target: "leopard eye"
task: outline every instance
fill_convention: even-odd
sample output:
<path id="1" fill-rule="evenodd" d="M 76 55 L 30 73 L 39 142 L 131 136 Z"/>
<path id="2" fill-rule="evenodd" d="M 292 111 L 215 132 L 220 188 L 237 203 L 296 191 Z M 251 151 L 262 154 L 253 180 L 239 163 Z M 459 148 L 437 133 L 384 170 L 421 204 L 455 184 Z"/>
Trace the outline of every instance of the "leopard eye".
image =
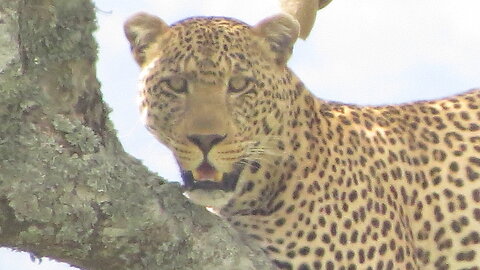
<path id="1" fill-rule="evenodd" d="M 187 91 L 188 85 L 187 80 L 181 77 L 175 76 L 164 79 L 162 80 L 161 81 L 162 87 L 179 94 L 186 93 Z"/>
<path id="2" fill-rule="evenodd" d="M 253 80 L 251 78 L 240 76 L 235 77 L 231 78 L 228 84 L 228 91 L 231 93 L 239 93 L 244 91 L 250 88 L 251 85 Z"/>

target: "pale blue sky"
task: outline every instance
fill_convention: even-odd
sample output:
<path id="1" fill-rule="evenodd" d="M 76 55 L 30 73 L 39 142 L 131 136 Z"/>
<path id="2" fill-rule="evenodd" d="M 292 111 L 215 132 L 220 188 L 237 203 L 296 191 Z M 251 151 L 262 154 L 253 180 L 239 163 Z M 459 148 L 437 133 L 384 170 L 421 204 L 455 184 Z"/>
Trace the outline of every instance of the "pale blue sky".
<path id="1" fill-rule="evenodd" d="M 330 5 L 318 13 L 316 24 L 308 40 L 297 42 L 290 66 L 318 98 L 358 104 L 381 104 L 406 102 L 415 100 L 442 97 L 480 86 L 480 10 L 480 1 L 476 0 L 396 0 L 333 0 Z M 200 15 L 231 16 L 252 24 L 279 11 L 276 0 L 139 0 L 135 1 L 119 0 L 96 0 L 99 29 L 96 36 L 100 46 L 98 73 L 105 99 L 113 110 L 111 117 L 126 150 L 144 162 L 150 169 L 171 180 L 179 180 L 177 169 L 170 153 L 147 133 L 140 121 L 136 100 L 136 83 L 139 70 L 129 54 L 128 45 L 123 35 L 122 25 L 127 17 L 138 11 L 146 11 L 157 15 L 169 23 L 191 16 Z M 41 264 L 31 262 L 29 256 L 0 249 L 0 270 L 60 270 L 73 269 L 44 259 Z"/>

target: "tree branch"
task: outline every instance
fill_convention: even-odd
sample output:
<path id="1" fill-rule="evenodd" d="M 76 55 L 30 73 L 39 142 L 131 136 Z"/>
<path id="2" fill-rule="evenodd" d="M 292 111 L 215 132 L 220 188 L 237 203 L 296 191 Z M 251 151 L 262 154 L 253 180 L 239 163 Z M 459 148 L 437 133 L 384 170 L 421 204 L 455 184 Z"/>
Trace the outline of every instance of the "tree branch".
<path id="1" fill-rule="evenodd" d="M 251 246 L 223 220 L 186 200 L 177 184 L 168 184 L 145 168 L 140 162 L 123 151 L 107 116 L 109 110 L 103 102 L 95 74 L 95 66 L 97 46 L 92 36 L 95 26 L 94 5 L 88 0 L 51 1 L 3 0 L 0 13 L 0 246 L 31 252 L 37 256 L 45 256 L 86 269 L 271 269 L 271 263 L 258 248 Z"/>
<path id="2" fill-rule="evenodd" d="M 311 31 L 315 22 L 316 16 L 317 11 L 327 6 L 332 0 L 280 0 L 280 4 L 283 12 L 287 13 L 291 15 L 299 22 L 300 28 L 300 32 L 299 37 L 305 40 L 307 38 Z"/>

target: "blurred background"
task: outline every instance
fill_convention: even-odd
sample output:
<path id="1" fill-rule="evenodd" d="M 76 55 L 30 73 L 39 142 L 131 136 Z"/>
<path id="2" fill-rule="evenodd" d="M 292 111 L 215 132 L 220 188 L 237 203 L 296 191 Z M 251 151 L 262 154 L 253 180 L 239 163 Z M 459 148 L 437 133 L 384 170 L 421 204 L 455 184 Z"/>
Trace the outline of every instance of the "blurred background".
<path id="1" fill-rule="evenodd" d="M 389 104 L 444 97 L 480 86 L 480 0 L 404 0 L 400 1 L 382 0 L 334 0 L 327 7 L 318 12 L 315 26 L 307 41 L 298 41 L 289 65 L 315 95 L 323 99 L 365 105 Z M 153 171 L 172 181 L 180 181 L 177 167 L 169 151 L 153 139 L 141 123 L 136 102 L 138 69 L 130 54 L 129 47 L 123 33 L 123 22 L 135 12 L 144 11 L 157 15 L 169 24 L 190 16 L 213 15 L 233 17 L 252 24 L 280 11 L 278 0 L 139 0 L 135 1 L 121 0 L 96 0 L 98 29 L 95 35 L 99 44 L 98 77 L 101 82 L 104 99 L 113 110 L 110 116 L 126 151 L 139 159 Z M 58 270 L 77 269 L 48 259 L 31 258 L 27 253 L 16 252 L 0 247 L 0 270 Z"/>

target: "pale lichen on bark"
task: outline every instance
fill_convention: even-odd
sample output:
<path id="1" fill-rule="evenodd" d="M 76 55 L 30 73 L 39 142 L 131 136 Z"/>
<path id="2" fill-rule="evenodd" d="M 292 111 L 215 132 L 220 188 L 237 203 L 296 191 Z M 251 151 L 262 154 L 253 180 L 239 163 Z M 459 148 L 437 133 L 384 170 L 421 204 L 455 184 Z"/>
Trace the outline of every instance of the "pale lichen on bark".
<path id="1" fill-rule="evenodd" d="M 3 0 L 0 10 L 0 246 L 31 252 L 37 256 L 45 256 L 69 263 L 84 269 L 270 269 L 270 263 L 259 249 L 248 245 L 226 222 L 189 202 L 182 196 L 180 187 L 175 184 L 165 184 L 161 178 L 151 173 L 137 160 L 124 152 L 115 135 L 113 126 L 107 118 L 109 110 L 103 102 L 95 74 L 96 44 L 92 36 L 95 26 L 94 5 L 88 0 L 39 0 L 35 1 L 17 0 Z"/>

